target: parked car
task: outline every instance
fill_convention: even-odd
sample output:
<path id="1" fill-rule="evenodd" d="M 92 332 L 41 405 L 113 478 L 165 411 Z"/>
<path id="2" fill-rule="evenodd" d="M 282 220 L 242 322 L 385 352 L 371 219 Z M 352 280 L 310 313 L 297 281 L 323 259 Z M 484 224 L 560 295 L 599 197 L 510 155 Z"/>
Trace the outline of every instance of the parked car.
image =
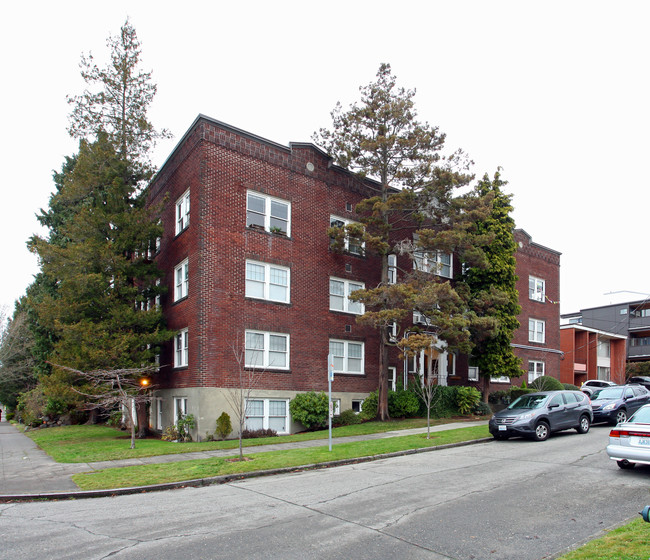
<path id="1" fill-rule="evenodd" d="M 580 390 L 590 396 L 599 390 L 605 388 L 618 385 L 615 383 L 610 381 L 600 380 L 587 380 L 581 386 Z"/>
<path id="2" fill-rule="evenodd" d="M 489 431 L 495 439 L 507 439 L 514 436 L 527 436 L 539 441 L 546 440 L 552 432 L 568 429 L 575 429 L 580 433 L 588 433 L 593 417 L 592 408 L 588 396 L 582 392 L 562 390 L 564 391 L 548 391 L 525 394 L 515 400 L 505 409 L 494 414 L 489 422 Z"/>
<path id="3" fill-rule="evenodd" d="M 650 377 L 646 376 L 632 376 L 628 379 L 627 383 L 630 384 L 638 384 L 643 386 L 650 390 Z"/>
<path id="4" fill-rule="evenodd" d="M 606 388 L 599 391 L 592 397 L 591 403 L 593 411 L 593 422 L 607 422 L 613 425 L 623 422 L 642 406 L 646 404 L 650 403 L 650 393 L 645 387 L 638 385 L 625 385 Z"/>
<path id="5" fill-rule="evenodd" d="M 633 468 L 637 463 L 650 465 L 650 403 L 638 409 L 634 415 L 627 421 L 619 424 L 610 431 L 608 444 L 606 451 L 610 459 L 617 461 L 618 466 L 623 469 Z"/>

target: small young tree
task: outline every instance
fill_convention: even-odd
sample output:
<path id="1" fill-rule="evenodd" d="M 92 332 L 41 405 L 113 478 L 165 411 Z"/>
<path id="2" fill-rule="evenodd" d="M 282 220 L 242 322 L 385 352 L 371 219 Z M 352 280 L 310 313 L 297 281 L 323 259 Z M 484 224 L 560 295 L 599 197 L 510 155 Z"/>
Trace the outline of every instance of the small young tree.
<path id="1" fill-rule="evenodd" d="M 232 409 L 238 430 L 238 436 L 239 460 L 243 460 L 243 434 L 245 426 L 248 404 L 253 392 L 259 384 L 265 370 L 251 366 L 246 366 L 246 353 L 245 342 L 239 343 L 235 342 L 232 346 L 233 353 L 237 367 L 234 378 L 235 386 L 226 390 L 226 398 Z"/>

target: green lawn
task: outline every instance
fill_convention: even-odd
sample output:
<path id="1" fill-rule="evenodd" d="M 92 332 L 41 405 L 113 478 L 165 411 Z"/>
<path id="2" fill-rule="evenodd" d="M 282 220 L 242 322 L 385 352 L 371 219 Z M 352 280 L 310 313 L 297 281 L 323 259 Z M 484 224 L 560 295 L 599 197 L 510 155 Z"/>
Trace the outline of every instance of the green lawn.
<path id="1" fill-rule="evenodd" d="M 558 558 L 558 560 L 648 560 L 650 556 L 650 525 L 639 518 L 631 523 L 610 532 L 603 537 L 592 541 L 570 553 Z"/>
<path id="2" fill-rule="evenodd" d="M 65 463 L 90 462 L 136 458 L 219 449 L 238 449 L 238 440 L 208 442 L 173 443 L 155 439 L 136 440 L 135 449 L 130 449 L 130 437 L 128 433 L 106 426 L 92 425 L 81 425 L 32 430 L 25 433 L 58 462 Z M 333 437 L 367 434 L 414 428 L 426 427 L 426 419 L 409 419 L 384 422 L 370 422 L 333 429 Z M 322 439 L 328 439 L 328 430 L 268 438 L 250 439 L 244 441 L 244 446 L 254 446 L 267 444 Z M 432 420 L 432 425 L 454 422 L 449 419 Z"/>
<path id="3" fill-rule="evenodd" d="M 108 469 L 96 472 L 73 475 L 73 481 L 84 490 L 91 490 L 130 487 L 188 480 L 287 467 L 301 466 L 345 459 L 352 459 L 414 449 L 425 448 L 489 437 L 488 426 L 478 426 L 441 431 L 432 434 L 431 439 L 427 439 L 425 434 L 395 437 L 357 442 L 334 444 L 330 453 L 328 445 L 311 448 L 245 454 L 246 461 L 231 460 L 238 457 L 236 453 L 228 458 L 216 458 Z"/>

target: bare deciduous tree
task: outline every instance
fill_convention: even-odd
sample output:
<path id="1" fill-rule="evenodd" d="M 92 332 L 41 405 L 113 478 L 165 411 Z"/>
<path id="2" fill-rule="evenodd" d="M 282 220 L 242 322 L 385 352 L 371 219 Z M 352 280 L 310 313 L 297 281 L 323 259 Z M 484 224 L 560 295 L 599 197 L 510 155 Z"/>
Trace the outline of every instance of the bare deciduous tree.
<path id="1" fill-rule="evenodd" d="M 232 346 L 232 350 L 237 364 L 236 381 L 236 386 L 228 389 L 226 393 L 226 399 L 232 408 L 238 428 L 239 448 L 239 460 L 243 460 L 243 452 L 242 435 L 244 430 L 248 405 L 251 396 L 258 384 L 265 370 L 254 367 L 250 367 L 246 366 L 246 356 L 245 343 L 235 342 Z"/>
<path id="2" fill-rule="evenodd" d="M 143 384 L 143 378 L 158 370 L 157 366 L 108 370 L 98 370 L 85 372 L 56 364 L 50 365 L 76 374 L 85 381 L 88 388 L 88 392 L 72 387 L 76 392 L 90 399 L 89 406 L 93 408 L 98 408 L 110 410 L 118 406 L 126 416 L 131 429 L 131 449 L 135 448 L 136 433 L 135 428 L 136 423 L 134 418 L 133 409 L 150 402 L 152 398 L 152 387 L 149 383 Z"/>

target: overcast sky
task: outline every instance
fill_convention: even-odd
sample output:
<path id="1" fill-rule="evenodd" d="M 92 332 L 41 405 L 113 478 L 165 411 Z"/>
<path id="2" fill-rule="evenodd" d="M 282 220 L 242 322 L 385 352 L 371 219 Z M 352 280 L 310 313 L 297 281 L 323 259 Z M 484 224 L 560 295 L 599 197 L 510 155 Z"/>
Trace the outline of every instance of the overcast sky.
<path id="1" fill-rule="evenodd" d="M 418 90 L 415 99 L 420 118 L 446 132 L 448 149 L 463 148 L 475 161 L 474 173 L 492 175 L 499 165 L 513 199 L 515 222 L 537 243 L 561 252 L 561 309 L 563 313 L 605 304 L 616 299 L 644 299 L 650 291 L 647 224 L 650 198 L 647 173 L 650 142 L 649 48 L 650 2 L 548 1 L 364 1 L 292 2 L 144 1 L 62 1 L 12 2 L 2 9 L 0 49 L 4 79 L 0 94 L 2 112 L 1 159 L 4 210 L 1 225 L 3 272 L 0 276 L 0 303 L 11 310 L 37 271 L 36 258 L 27 251 L 25 241 L 40 229 L 34 215 L 46 205 L 53 189 L 52 174 L 78 146 L 66 133 L 70 108 L 65 99 L 84 90 L 78 67 L 81 54 L 91 52 L 102 66 L 107 59 L 106 37 L 116 34 L 129 16 L 143 47 L 143 69 L 151 70 L 159 91 L 149 115 L 157 128 L 168 128 L 176 137 L 158 145 L 152 160 L 161 165 L 199 112 L 281 144 L 309 141 L 315 129 L 331 126 L 330 112 L 338 100 L 346 106 L 359 98 L 358 88 L 373 80 L 381 62 L 389 62 L 401 86 Z"/>

